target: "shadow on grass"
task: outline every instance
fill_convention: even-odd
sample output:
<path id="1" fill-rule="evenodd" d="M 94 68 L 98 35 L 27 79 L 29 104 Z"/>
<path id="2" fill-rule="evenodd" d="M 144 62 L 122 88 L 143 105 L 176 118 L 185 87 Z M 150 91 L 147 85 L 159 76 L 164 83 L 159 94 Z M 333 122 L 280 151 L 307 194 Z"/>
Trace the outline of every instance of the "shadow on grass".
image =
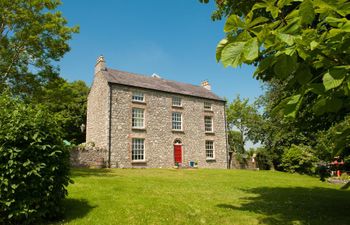
<path id="1" fill-rule="evenodd" d="M 94 176 L 105 177 L 118 176 L 111 171 L 113 170 L 107 169 L 101 169 L 83 168 L 72 168 L 70 177 L 71 176 L 72 178 L 79 177 L 89 177 Z"/>
<path id="2" fill-rule="evenodd" d="M 349 188 L 350 186 L 350 181 L 349 181 L 340 188 L 344 190 L 345 190 Z"/>
<path id="3" fill-rule="evenodd" d="M 69 221 L 86 216 L 93 208 L 96 208 L 96 206 L 93 206 L 89 204 L 87 200 L 83 199 L 65 199 L 64 206 L 65 204 L 65 221 Z"/>
<path id="4" fill-rule="evenodd" d="M 65 199 L 63 202 L 64 207 L 65 211 L 62 219 L 48 223 L 52 225 L 57 225 L 72 221 L 81 218 L 85 217 L 93 208 L 97 208 L 94 206 L 90 205 L 86 199 Z"/>
<path id="5" fill-rule="evenodd" d="M 59 219 L 53 221 L 49 221 L 41 223 L 39 224 L 44 225 L 60 225 L 64 223 L 67 223 L 71 221 L 85 217 L 91 210 L 97 207 L 98 206 L 93 206 L 89 204 L 89 202 L 85 199 L 76 199 L 68 198 L 63 201 L 64 211 L 64 212 L 63 216 Z"/>
<path id="6" fill-rule="evenodd" d="M 305 188 L 301 187 L 291 188 L 278 188 L 263 187 L 245 190 L 250 195 L 250 197 L 241 198 L 242 205 L 238 206 L 227 204 L 218 204 L 217 207 L 230 210 L 235 210 L 253 212 L 263 215 L 259 218 L 259 222 L 263 224 L 318 224 L 350 224 L 350 191 L 325 188 Z"/>

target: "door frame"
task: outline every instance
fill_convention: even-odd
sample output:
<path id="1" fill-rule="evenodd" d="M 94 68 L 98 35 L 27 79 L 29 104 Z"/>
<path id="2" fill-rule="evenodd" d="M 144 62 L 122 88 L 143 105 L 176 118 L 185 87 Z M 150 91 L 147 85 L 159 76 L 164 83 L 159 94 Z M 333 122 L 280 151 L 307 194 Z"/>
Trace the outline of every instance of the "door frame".
<path id="1" fill-rule="evenodd" d="M 181 139 L 175 139 L 173 143 L 173 154 L 174 164 L 176 163 L 175 158 L 175 146 L 180 146 L 181 148 L 181 162 L 179 163 L 183 164 L 183 145 Z"/>

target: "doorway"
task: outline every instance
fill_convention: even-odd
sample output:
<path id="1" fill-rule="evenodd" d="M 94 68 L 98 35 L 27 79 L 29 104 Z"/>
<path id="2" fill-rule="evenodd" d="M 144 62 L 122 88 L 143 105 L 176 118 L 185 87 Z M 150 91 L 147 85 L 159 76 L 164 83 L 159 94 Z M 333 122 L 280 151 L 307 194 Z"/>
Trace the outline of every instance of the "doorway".
<path id="1" fill-rule="evenodd" d="M 176 165 L 176 163 L 181 164 L 182 162 L 182 145 L 181 140 L 176 139 L 174 142 L 174 159 Z"/>

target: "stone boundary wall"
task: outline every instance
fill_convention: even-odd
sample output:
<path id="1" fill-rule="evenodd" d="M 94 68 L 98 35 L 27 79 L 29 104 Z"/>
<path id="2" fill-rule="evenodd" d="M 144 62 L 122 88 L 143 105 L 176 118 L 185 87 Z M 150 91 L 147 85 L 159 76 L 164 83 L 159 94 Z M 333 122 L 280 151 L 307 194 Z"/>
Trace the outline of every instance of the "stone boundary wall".
<path id="1" fill-rule="evenodd" d="M 254 170 L 257 169 L 257 166 L 255 162 L 252 162 L 249 158 L 246 162 L 242 163 L 240 162 L 236 159 L 232 159 L 231 163 L 231 167 L 229 168 L 234 169 L 250 169 Z"/>
<path id="2" fill-rule="evenodd" d="M 74 147 L 70 152 L 70 162 L 71 166 L 76 167 L 92 167 L 99 168 L 106 167 L 107 161 L 107 151 L 105 148 L 93 147 Z"/>
<path id="3" fill-rule="evenodd" d="M 231 156 L 230 165 L 230 169 L 248 169 L 255 170 L 259 167 L 258 164 L 257 160 L 254 156 L 254 160 L 251 158 L 247 158 L 241 161 L 240 163 L 240 161 L 236 159 L 235 155 L 233 155 Z"/>

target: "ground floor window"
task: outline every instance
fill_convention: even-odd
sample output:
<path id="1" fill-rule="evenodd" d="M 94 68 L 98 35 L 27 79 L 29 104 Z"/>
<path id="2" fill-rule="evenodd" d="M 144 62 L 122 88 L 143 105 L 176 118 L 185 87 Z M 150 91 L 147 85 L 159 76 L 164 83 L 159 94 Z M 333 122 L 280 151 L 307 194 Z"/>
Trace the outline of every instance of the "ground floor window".
<path id="1" fill-rule="evenodd" d="M 144 160 L 144 139 L 138 138 L 133 138 L 132 141 L 132 160 Z"/>
<path id="2" fill-rule="evenodd" d="M 214 159 L 214 142 L 209 140 L 208 139 L 205 143 L 206 157 L 208 159 Z"/>

